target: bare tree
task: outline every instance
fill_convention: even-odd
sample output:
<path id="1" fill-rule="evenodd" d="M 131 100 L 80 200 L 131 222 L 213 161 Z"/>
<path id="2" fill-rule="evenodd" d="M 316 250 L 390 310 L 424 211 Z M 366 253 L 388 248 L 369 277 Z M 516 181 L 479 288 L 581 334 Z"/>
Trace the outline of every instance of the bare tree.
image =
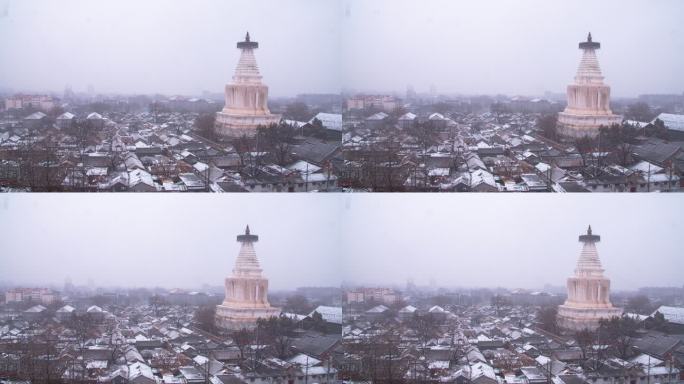
<path id="1" fill-rule="evenodd" d="M 587 167 L 588 161 L 595 147 L 595 141 L 588 136 L 584 136 L 575 140 L 575 146 L 582 160 L 583 167 Z"/>
<path id="2" fill-rule="evenodd" d="M 593 343 L 596 337 L 594 333 L 588 329 L 583 330 L 579 331 L 575 334 L 575 338 L 580 349 L 582 353 L 582 360 L 587 360 L 588 351 L 593 347 Z"/>
<path id="3" fill-rule="evenodd" d="M 558 333 L 557 312 L 557 306 L 545 306 L 538 309 L 537 315 L 537 320 L 540 324 L 542 329 L 552 333 Z"/>
<path id="4" fill-rule="evenodd" d="M 215 317 L 216 315 L 216 306 L 212 305 L 205 305 L 207 306 L 202 306 L 197 309 L 194 314 L 194 319 L 197 323 L 199 328 L 205 331 L 212 333 L 216 331 Z"/>
<path id="5" fill-rule="evenodd" d="M 615 351 L 619 357 L 623 359 L 627 358 L 631 350 L 632 343 L 632 339 L 635 335 L 638 325 L 634 318 L 627 316 L 623 316 L 619 317 L 615 316 L 609 319 L 600 319 L 599 331 Z"/>
<path id="6" fill-rule="evenodd" d="M 424 122 L 419 122 L 413 125 L 409 130 L 409 134 L 413 136 L 418 142 L 420 146 L 422 151 L 422 155 L 425 156 L 429 148 L 438 143 L 439 141 L 439 134 L 429 120 Z"/>
<path id="7" fill-rule="evenodd" d="M 434 315 L 430 313 L 425 314 L 421 314 L 415 313 L 408 326 L 415 331 L 417 335 L 421 342 L 423 348 L 426 347 L 428 342 L 434 338 L 438 336 L 438 322 Z"/>
<path id="8" fill-rule="evenodd" d="M 282 166 L 286 165 L 292 153 L 292 146 L 294 141 L 295 131 L 293 127 L 283 121 L 277 124 L 273 124 L 268 127 L 258 127 L 258 133 L 259 139 L 263 149 L 268 150 L 272 153 L 275 158 L 277 163 Z"/>
<path id="9" fill-rule="evenodd" d="M 537 128 L 541 131 L 544 136 L 554 141 L 558 139 L 557 124 L 557 118 L 556 114 L 548 114 L 541 117 L 537 119 Z"/>
<path id="10" fill-rule="evenodd" d="M 277 356 L 282 359 L 286 358 L 290 351 L 295 325 L 294 321 L 288 317 L 282 315 L 277 317 L 273 316 L 267 319 L 259 319 L 257 325 L 262 340 L 272 346 L 276 352 Z"/>
<path id="11" fill-rule="evenodd" d="M 248 165 L 247 163 L 252 161 L 250 154 L 254 148 L 254 140 L 251 139 L 244 134 L 232 142 L 238 156 L 240 160 L 240 168 L 243 169 Z"/>
<path id="12" fill-rule="evenodd" d="M 242 328 L 242 329 L 234 331 L 230 334 L 230 336 L 233 342 L 238 349 L 240 354 L 240 360 L 241 362 L 245 360 L 245 353 L 247 349 L 251 344 L 254 337 L 254 333 L 249 330 Z"/>

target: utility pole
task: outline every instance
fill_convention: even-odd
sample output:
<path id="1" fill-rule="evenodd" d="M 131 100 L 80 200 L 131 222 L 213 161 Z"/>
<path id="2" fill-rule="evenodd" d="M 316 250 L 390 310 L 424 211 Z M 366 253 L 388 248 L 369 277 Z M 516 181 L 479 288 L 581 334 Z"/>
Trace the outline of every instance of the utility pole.
<path id="1" fill-rule="evenodd" d="M 308 384 L 308 373 L 309 361 L 308 354 L 306 358 L 305 373 L 305 384 Z"/>

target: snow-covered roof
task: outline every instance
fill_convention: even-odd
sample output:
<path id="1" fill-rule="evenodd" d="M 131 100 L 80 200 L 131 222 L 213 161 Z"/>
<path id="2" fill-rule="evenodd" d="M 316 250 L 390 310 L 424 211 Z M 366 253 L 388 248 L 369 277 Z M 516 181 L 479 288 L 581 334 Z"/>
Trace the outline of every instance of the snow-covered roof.
<path id="1" fill-rule="evenodd" d="M 310 173 L 314 173 L 320 170 L 322 168 L 320 167 L 310 163 L 303 160 L 300 160 L 286 167 L 288 169 L 292 171 L 298 171 L 303 174 Z"/>
<path id="2" fill-rule="evenodd" d="M 544 173 L 548 171 L 551 167 L 550 165 L 542 162 L 539 162 L 535 167 L 539 172 Z"/>
<path id="3" fill-rule="evenodd" d="M 309 316 L 313 316 L 314 312 L 318 312 L 326 322 L 337 324 L 342 324 L 342 307 L 323 306 L 319 306 L 310 313 Z"/>
<path id="4" fill-rule="evenodd" d="M 47 308 L 41 305 L 38 305 L 31 307 L 24 312 L 33 313 L 37 313 L 45 311 Z"/>
<path id="5" fill-rule="evenodd" d="M 654 123 L 656 119 L 660 119 L 665 125 L 668 129 L 680 131 L 684 131 L 684 115 L 677 114 L 661 113 L 652 122 Z"/>
<path id="6" fill-rule="evenodd" d="M 535 360 L 539 365 L 543 366 L 549 363 L 552 360 L 548 357 L 543 355 L 539 355 Z"/>
<path id="7" fill-rule="evenodd" d="M 304 367 L 306 366 L 311 367 L 316 365 L 320 363 L 321 361 L 305 354 L 300 353 L 289 359 L 288 358 L 288 362 L 293 364 L 297 364 Z"/>
<path id="8" fill-rule="evenodd" d="M 75 115 L 69 112 L 65 112 L 56 118 L 58 119 L 56 120 L 70 120 L 75 118 Z"/>
<path id="9" fill-rule="evenodd" d="M 136 169 L 130 172 L 129 171 L 129 176 L 128 187 L 132 187 L 141 183 L 154 187 L 155 185 L 151 174 L 141 169 Z"/>
<path id="10" fill-rule="evenodd" d="M 414 313 L 417 309 L 417 308 L 411 305 L 408 305 L 399 310 L 399 313 Z"/>
<path id="11" fill-rule="evenodd" d="M 449 369 L 450 363 L 448 360 L 437 360 L 435 361 L 430 361 L 428 367 L 430 369 Z"/>
<path id="12" fill-rule="evenodd" d="M 94 306 L 90 306 L 87 310 L 88 313 L 98 313 L 103 312 L 102 308 L 96 305 L 92 305 Z"/>
<path id="13" fill-rule="evenodd" d="M 75 308 L 69 305 L 65 305 L 56 311 L 58 313 L 71 313 L 75 311 Z"/>
<path id="14" fill-rule="evenodd" d="M 474 380 L 480 377 L 484 376 L 494 380 L 496 380 L 496 376 L 493 368 L 489 365 L 483 362 L 479 362 L 470 366 L 471 372 L 471 380 Z"/>
<path id="15" fill-rule="evenodd" d="M 199 172 L 203 172 L 209 168 L 209 165 L 205 163 L 201 162 L 196 162 L 193 166 L 193 168 Z"/>
<path id="16" fill-rule="evenodd" d="M 417 116 L 413 113 L 409 112 L 407 112 L 398 119 L 400 121 L 410 121 L 415 120 Z"/>
<path id="17" fill-rule="evenodd" d="M 382 313 L 388 310 L 389 308 L 383 305 L 378 305 L 366 311 L 366 313 Z"/>
<path id="18" fill-rule="evenodd" d="M 642 321 L 646 320 L 648 317 L 647 315 L 643 315 L 636 313 L 632 313 L 626 312 L 622 314 L 625 316 L 631 318 L 639 322 Z"/>
<path id="19" fill-rule="evenodd" d="M 644 160 L 643 160 L 633 165 L 629 168 L 632 170 L 641 172 L 645 174 L 652 174 L 657 173 L 663 170 L 663 168 Z"/>
<path id="20" fill-rule="evenodd" d="M 129 373 L 128 378 L 129 381 L 132 381 L 137 378 L 141 376 L 155 381 L 152 371 L 151 367 L 141 362 L 137 362 L 128 366 Z"/>
<path id="21" fill-rule="evenodd" d="M 668 322 L 679 324 L 684 324 L 684 307 L 660 306 L 657 310 L 653 312 L 651 316 L 655 316 L 656 313 L 661 313 Z"/>
<path id="22" fill-rule="evenodd" d="M 641 354 L 630 359 L 630 362 L 637 364 L 642 364 L 640 365 L 654 367 L 662 363 L 664 361 L 643 353 Z"/>
<path id="23" fill-rule="evenodd" d="M 470 186 L 473 187 L 483 184 L 486 184 L 496 188 L 498 188 L 495 181 L 494 176 L 490 173 L 482 169 L 478 169 L 470 174 L 471 181 L 470 182 Z"/>
<path id="24" fill-rule="evenodd" d="M 100 114 L 96 112 L 91 112 L 93 113 L 88 114 L 87 119 L 90 120 L 101 120 L 104 118 Z"/>
<path id="25" fill-rule="evenodd" d="M 24 118 L 26 120 L 39 120 L 47 116 L 45 113 L 41 112 L 35 112 Z"/>
<path id="26" fill-rule="evenodd" d="M 626 123 L 637 128 L 642 128 L 649 124 L 648 122 L 642 122 L 634 120 L 626 120 L 625 123 Z"/>
<path id="27" fill-rule="evenodd" d="M 88 369 L 106 369 L 108 365 L 108 361 L 106 360 L 92 360 L 87 362 L 86 367 Z"/>
<path id="28" fill-rule="evenodd" d="M 104 167 L 92 167 L 87 169 L 86 174 L 88 176 L 106 176 L 108 173 L 108 168 Z"/>
<path id="29" fill-rule="evenodd" d="M 307 317 L 304 315 L 294 313 L 284 312 L 280 314 L 290 319 L 296 321 L 300 321 Z"/>
<path id="30" fill-rule="evenodd" d="M 342 115 L 340 114 L 326 113 L 320 112 L 309 121 L 309 123 L 313 123 L 314 119 L 318 119 L 323 125 L 326 129 L 338 131 L 342 131 Z"/>
<path id="31" fill-rule="evenodd" d="M 306 125 L 306 122 L 299 121 L 295 120 L 284 119 L 285 124 L 289 125 L 295 128 L 300 128 L 305 125 Z"/>
<path id="32" fill-rule="evenodd" d="M 448 176 L 450 173 L 450 168 L 433 168 L 428 171 L 428 176 L 434 177 L 441 176 Z"/>
<path id="33" fill-rule="evenodd" d="M 136 168 L 143 169 L 145 168 L 143 164 L 140 160 L 135 154 L 131 153 L 130 153 L 128 154 L 127 154 L 124 160 L 125 165 L 127 170 L 131 170 Z"/>
<path id="34" fill-rule="evenodd" d="M 375 121 L 383 120 L 385 119 L 389 116 L 387 113 L 383 112 L 378 112 L 366 118 L 366 120 Z"/>

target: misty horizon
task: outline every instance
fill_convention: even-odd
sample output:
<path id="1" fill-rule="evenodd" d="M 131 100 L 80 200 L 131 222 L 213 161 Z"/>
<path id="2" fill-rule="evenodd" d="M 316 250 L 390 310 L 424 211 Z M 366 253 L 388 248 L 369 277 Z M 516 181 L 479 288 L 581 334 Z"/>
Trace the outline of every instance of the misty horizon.
<path id="1" fill-rule="evenodd" d="M 464 195 L 455 200 L 447 195 L 309 195 L 234 195 L 224 198 L 202 195 L 104 195 L 100 194 L 30 195 L 3 195 L 0 199 L 0 231 L 2 242 L 0 281 L 18 284 L 62 284 L 67 276 L 77 285 L 92 279 L 98 286 L 134 286 L 180 288 L 221 285 L 231 271 L 240 247 L 235 238 L 248 225 L 260 240 L 255 246 L 257 256 L 273 290 L 284 290 L 307 286 L 339 286 L 347 281 L 360 285 L 403 285 L 410 278 L 419 286 L 433 279 L 438 286 L 493 287 L 536 289 L 545 285 L 562 286 L 574 270 L 581 247 L 577 239 L 590 223 L 602 240 L 597 247 L 605 273 L 615 290 L 631 290 L 648 286 L 682 286 L 683 261 L 674 242 L 657 239 L 673 239 L 681 232 L 682 224 L 677 211 L 667 208 L 678 201 L 676 195 L 591 195 L 536 195 L 531 199 L 516 195 Z"/>
<path id="2" fill-rule="evenodd" d="M 0 82 L 7 92 L 62 92 L 68 84 L 77 93 L 92 87 L 98 94 L 137 94 L 198 95 L 203 92 L 220 93 L 230 80 L 240 53 L 234 46 L 248 30 L 260 45 L 255 57 L 273 98 L 308 93 L 338 93 L 347 89 L 362 92 L 403 92 L 411 84 L 421 94 L 434 88 L 438 94 L 485 95 L 541 95 L 546 92 L 561 93 L 573 79 L 582 53 L 576 47 L 590 31 L 602 45 L 598 54 L 602 69 L 615 98 L 657 93 L 683 93 L 684 29 L 676 16 L 684 12 L 684 4 L 677 1 L 622 1 L 555 3 L 533 0 L 518 2 L 449 2 L 434 0 L 417 5 L 410 1 L 256 1 L 145 2 L 17 1 L 0 1 L 0 34 L 7 37 L 0 46 L 3 61 Z M 634 28 L 634 20 L 639 20 L 639 28 Z"/>

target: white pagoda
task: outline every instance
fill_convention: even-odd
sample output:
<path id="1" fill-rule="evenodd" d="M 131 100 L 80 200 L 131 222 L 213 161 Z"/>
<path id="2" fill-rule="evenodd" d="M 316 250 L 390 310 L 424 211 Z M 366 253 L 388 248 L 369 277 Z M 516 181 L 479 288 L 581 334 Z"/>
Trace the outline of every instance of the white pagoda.
<path id="1" fill-rule="evenodd" d="M 238 330 L 244 328 L 251 329 L 256 326 L 257 319 L 280 315 L 280 309 L 271 306 L 267 298 L 268 288 L 268 279 L 262 276 L 262 270 L 256 255 L 253 244 L 258 241 L 258 236 L 250 233 L 249 226 L 246 226 L 245 234 L 237 236 L 237 241 L 241 243 L 241 248 L 231 276 L 225 279 L 225 298 L 222 304 L 216 307 L 216 323 L 218 327 L 228 330 Z"/>
<path id="2" fill-rule="evenodd" d="M 579 241 L 584 244 L 573 276 L 567 279 L 567 299 L 564 304 L 558 307 L 558 323 L 561 328 L 571 331 L 578 331 L 584 329 L 594 330 L 598 327 L 600 319 L 622 315 L 622 309 L 614 307 L 610 301 L 610 280 L 603 275 L 603 269 L 598 255 L 595 244 L 600 241 L 600 236 L 592 234 L 590 225 L 586 234 L 579 236 Z"/>
<path id="3" fill-rule="evenodd" d="M 567 108 L 558 114 L 558 131 L 560 135 L 568 139 L 573 139 L 585 136 L 596 137 L 601 126 L 609 127 L 613 124 L 618 124 L 622 122 L 622 116 L 613 114 L 610 108 L 610 86 L 604 84 L 603 77 L 596 54 L 596 50 L 600 49 L 600 43 L 592 41 L 591 33 L 589 33 L 586 42 L 579 43 L 579 48 L 583 50 L 583 55 L 578 68 L 574 84 L 568 85 L 567 90 Z"/>
<path id="4" fill-rule="evenodd" d="M 250 40 L 250 36 L 248 31 L 244 41 L 237 43 L 237 48 L 242 51 L 231 83 L 225 86 L 225 107 L 216 114 L 215 131 L 218 135 L 227 138 L 236 138 L 245 135 L 249 137 L 255 136 L 259 126 L 265 127 L 280 121 L 280 115 L 272 114 L 269 110 L 267 103 L 268 99 L 268 86 L 261 82 L 261 77 L 253 51 L 258 48 L 258 43 Z"/>

